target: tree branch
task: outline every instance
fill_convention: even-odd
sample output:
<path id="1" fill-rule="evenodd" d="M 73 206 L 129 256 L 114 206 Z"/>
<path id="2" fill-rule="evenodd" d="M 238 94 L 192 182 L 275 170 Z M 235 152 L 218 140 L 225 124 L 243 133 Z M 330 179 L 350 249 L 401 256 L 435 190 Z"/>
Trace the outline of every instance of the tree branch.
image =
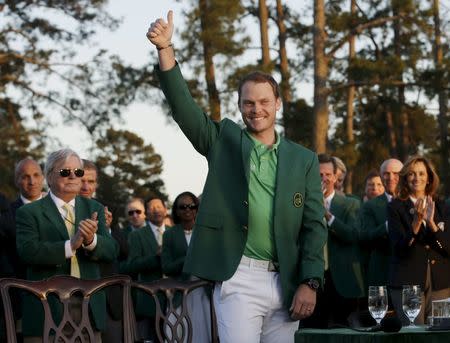
<path id="1" fill-rule="evenodd" d="M 328 59 L 332 58 L 337 51 L 348 42 L 349 38 L 356 36 L 366 29 L 374 27 L 380 26 L 388 22 L 397 20 L 402 17 L 398 15 L 399 16 L 395 16 L 380 18 L 378 18 L 357 26 L 350 31 L 349 33 L 339 40 L 336 44 L 326 55 Z"/>

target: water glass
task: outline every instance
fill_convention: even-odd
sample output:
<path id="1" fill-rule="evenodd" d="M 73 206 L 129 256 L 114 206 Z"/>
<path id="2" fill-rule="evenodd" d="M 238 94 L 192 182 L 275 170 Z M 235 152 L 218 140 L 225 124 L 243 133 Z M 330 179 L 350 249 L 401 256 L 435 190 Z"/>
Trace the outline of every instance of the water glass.
<path id="1" fill-rule="evenodd" d="M 368 301 L 368 308 L 371 315 L 379 325 L 382 320 L 386 314 L 388 307 L 388 301 L 387 290 L 386 286 L 369 286 Z"/>
<path id="2" fill-rule="evenodd" d="M 419 285 L 404 285 L 402 292 L 402 304 L 403 310 L 406 315 L 410 321 L 410 325 L 407 327 L 415 327 L 414 322 L 415 318 L 417 317 L 420 312 L 421 308 L 421 289 Z"/>

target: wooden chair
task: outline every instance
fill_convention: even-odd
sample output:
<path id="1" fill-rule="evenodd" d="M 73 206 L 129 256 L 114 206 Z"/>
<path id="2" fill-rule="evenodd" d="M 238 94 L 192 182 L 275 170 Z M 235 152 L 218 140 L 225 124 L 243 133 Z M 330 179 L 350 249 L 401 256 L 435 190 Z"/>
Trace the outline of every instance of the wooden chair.
<path id="1" fill-rule="evenodd" d="M 167 278 L 148 283 L 138 282 L 132 282 L 132 288 L 136 288 L 152 296 L 156 305 L 156 309 L 155 324 L 157 337 L 160 342 L 175 343 L 192 343 L 193 336 L 192 325 L 192 321 L 187 306 L 186 298 L 189 293 L 196 289 L 203 287 L 209 294 L 210 301 L 211 333 L 212 343 L 219 343 L 217 325 L 212 296 L 212 292 L 214 287 L 214 283 L 204 280 L 186 281 L 179 281 L 169 278 Z"/>
<path id="2" fill-rule="evenodd" d="M 89 318 L 89 302 L 91 295 L 108 286 L 117 285 L 121 286 L 123 291 L 123 323 L 124 343 L 133 343 L 135 333 L 133 317 L 130 310 L 132 306 L 130 298 L 130 288 L 131 280 L 128 276 L 122 275 L 117 275 L 96 280 L 84 280 L 68 276 L 55 276 L 45 280 L 39 281 L 32 281 L 10 278 L 0 279 L 0 286 L 5 316 L 7 343 L 16 343 L 16 332 L 10 297 L 10 289 L 15 288 L 27 291 L 39 298 L 42 304 L 45 316 L 43 334 L 43 343 L 47 343 L 51 340 L 57 342 L 76 343 L 95 342 L 94 331 Z M 81 294 L 82 300 L 81 321 L 78 323 L 74 321 L 69 311 L 69 300 L 75 293 Z M 53 294 L 58 297 L 63 307 L 63 316 L 60 323 L 56 324 L 52 315 L 48 299 L 48 294 Z M 72 337 L 67 337 L 63 329 L 66 325 L 70 325 L 73 329 Z"/>

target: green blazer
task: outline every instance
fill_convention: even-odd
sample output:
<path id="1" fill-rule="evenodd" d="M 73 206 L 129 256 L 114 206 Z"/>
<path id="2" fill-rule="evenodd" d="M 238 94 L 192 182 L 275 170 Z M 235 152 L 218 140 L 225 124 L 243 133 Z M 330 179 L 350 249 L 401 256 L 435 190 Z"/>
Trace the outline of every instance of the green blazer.
<path id="1" fill-rule="evenodd" d="M 42 199 L 18 208 L 16 215 L 16 241 L 18 254 L 26 266 L 27 280 L 41 280 L 56 275 L 70 275 L 70 259 L 66 259 L 64 246 L 69 237 L 64 221 L 56 206 L 49 195 Z M 94 200 L 77 196 L 75 202 L 75 227 L 78 228 L 78 224 L 82 219 L 90 218 L 93 212 L 98 212 L 97 244 L 94 250 L 90 252 L 80 247 L 76 252 L 82 279 L 96 279 L 101 278 L 98 261 L 111 262 L 118 256 L 118 246 L 114 239 L 110 236 L 106 229 L 103 206 Z M 23 335 L 28 336 L 38 336 L 42 334 L 44 314 L 39 300 L 30 295 L 24 295 L 23 308 Z M 92 297 L 90 305 L 96 329 L 103 330 L 106 312 L 105 296 L 102 291 Z M 61 319 L 61 309 L 54 305 L 52 309 L 55 317 Z"/>
<path id="2" fill-rule="evenodd" d="M 160 256 L 157 255 L 158 249 L 158 244 L 152 230 L 148 224 L 146 226 L 132 232 L 128 236 L 129 254 L 127 260 L 121 264 L 121 272 L 133 275 L 137 275 L 137 280 L 147 282 L 157 280 L 162 277 L 161 262 Z M 137 316 L 144 317 L 149 317 L 154 316 L 156 310 L 154 301 L 151 297 L 141 291 L 137 291 L 135 297 L 135 311 Z"/>
<path id="3" fill-rule="evenodd" d="M 221 281 L 231 278 L 239 264 L 246 244 L 248 225 L 249 160 L 254 144 L 244 137 L 245 131 L 231 120 L 225 119 L 219 122 L 213 122 L 197 105 L 192 98 L 178 66 L 170 70 L 159 73 L 161 87 L 171 108 L 173 117 L 196 150 L 207 158 L 209 169 L 184 268 L 185 272 L 208 280 Z M 285 307 L 290 306 L 295 291 L 303 280 L 313 278 L 322 280 L 324 267 L 323 248 L 327 234 L 323 219 L 324 211 L 317 155 L 300 145 L 281 137 L 278 149 L 278 156 L 274 210 L 274 237 L 280 269 L 280 276 Z"/>
<path id="4" fill-rule="evenodd" d="M 328 249 L 329 267 L 332 279 L 339 294 L 344 297 L 351 298 L 361 297 L 364 293 L 364 283 L 361 269 L 360 254 L 357 244 L 357 236 L 356 229 L 357 219 L 360 203 L 357 199 L 335 194 L 330 205 L 330 212 L 336 217 L 329 228 L 328 243 Z"/>
<path id="5" fill-rule="evenodd" d="M 163 237 L 163 241 L 161 257 L 162 270 L 164 274 L 173 278 L 185 280 L 189 279 L 189 275 L 183 273 L 183 268 L 188 248 L 188 246 L 183 227 L 179 224 L 165 230 Z"/>
<path id="6" fill-rule="evenodd" d="M 364 203 L 360 212 L 360 220 L 361 224 L 359 227 L 358 236 L 361 246 L 368 254 L 368 260 L 364 267 L 367 276 L 366 285 L 386 285 L 388 281 L 389 266 L 391 255 L 390 242 L 386 226 L 387 216 L 387 210 L 388 200 L 385 194 L 379 196 Z"/>

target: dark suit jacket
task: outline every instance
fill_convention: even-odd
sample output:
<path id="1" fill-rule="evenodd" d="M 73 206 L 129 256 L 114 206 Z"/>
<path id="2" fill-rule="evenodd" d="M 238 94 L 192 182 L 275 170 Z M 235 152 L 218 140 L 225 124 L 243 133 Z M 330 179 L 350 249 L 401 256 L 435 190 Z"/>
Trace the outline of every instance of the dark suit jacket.
<path id="1" fill-rule="evenodd" d="M 328 242 L 329 264 L 330 273 L 337 291 L 343 297 L 352 298 L 361 297 L 364 293 L 364 283 L 361 268 L 359 248 L 357 244 L 357 235 L 356 230 L 357 219 L 360 203 L 357 199 L 335 194 L 331 202 L 330 212 L 336 217 L 329 228 Z"/>
<path id="2" fill-rule="evenodd" d="M 372 285 L 387 285 L 389 270 L 389 265 L 391 254 L 390 242 L 386 225 L 387 217 L 387 210 L 388 200 L 385 194 L 379 196 L 364 203 L 361 209 L 360 216 L 361 223 L 359 227 L 358 236 L 362 248 L 368 256 L 364 269 L 366 272 L 366 280 L 367 286 Z"/>
<path id="3" fill-rule="evenodd" d="M 183 227 L 180 225 L 176 225 L 173 227 L 167 228 L 163 236 L 163 241 L 161 257 L 162 270 L 165 275 L 178 279 L 186 280 L 190 275 L 182 273 L 188 247 Z"/>
<path id="4" fill-rule="evenodd" d="M 7 200 L 4 196 L 0 194 L 0 277 L 15 277 L 16 275 L 15 261 L 17 256 L 15 246 L 15 222 L 10 207 L 10 205 Z"/>
<path id="5" fill-rule="evenodd" d="M 60 213 L 50 196 L 48 195 L 42 199 L 23 206 L 17 210 L 16 219 L 17 232 L 16 239 L 18 252 L 26 267 L 27 280 L 41 280 L 56 275 L 70 275 L 70 259 L 66 259 L 64 244 L 69 238 L 68 232 Z M 100 279 L 99 261 L 111 262 L 116 258 L 118 250 L 117 244 L 107 232 L 105 226 L 105 220 L 103 206 L 96 201 L 77 196 L 75 206 L 75 227 L 78 228 L 78 224 L 82 219 L 90 218 L 93 212 L 98 212 L 97 244 L 95 249 L 90 252 L 80 247 L 76 252 L 82 279 Z M 38 336 L 42 334 L 43 312 L 39 300 L 32 296 L 25 296 L 23 302 L 23 336 Z M 93 295 L 90 303 L 95 326 L 98 330 L 103 330 L 105 318 L 105 296 L 103 292 Z M 59 317 L 58 308 L 53 305 L 54 316 Z"/>
<path id="6" fill-rule="evenodd" d="M 115 240 L 119 247 L 119 253 L 117 258 L 112 262 L 103 262 L 99 264 L 101 277 L 105 277 L 114 275 L 120 273 L 119 265 L 121 261 L 125 260 L 128 254 L 128 244 L 125 236 L 120 229 L 111 229 L 111 235 Z M 120 286 L 112 286 L 105 289 L 107 304 L 107 309 L 110 316 L 112 318 L 115 320 L 121 320 L 123 311 L 122 300 L 122 294 Z"/>
<path id="7" fill-rule="evenodd" d="M 157 255 L 158 247 L 157 241 L 150 226 L 147 224 L 146 226 L 130 233 L 128 237 L 129 253 L 127 260 L 121 264 L 121 271 L 127 274 L 137 274 L 137 280 L 146 282 L 160 279 L 162 277 L 161 262 L 160 256 Z M 135 311 L 137 316 L 150 317 L 155 315 L 155 304 L 151 296 L 139 291 L 136 292 Z"/>
<path id="8" fill-rule="evenodd" d="M 418 284 L 423 288 L 425 283 L 428 261 L 430 261 L 431 275 L 433 290 L 438 290 L 450 287 L 450 264 L 449 260 L 450 246 L 450 216 L 443 202 L 436 200 L 434 219 L 436 224 L 445 230 L 433 233 L 429 228 L 423 224 L 413 244 L 409 246 L 410 241 L 413 236 L 412 225 L 414 210 L 414 204 L 410 199 L 406 200 L 394 199 L 388 206 L 388 215 L 389 235 L 393 253 L 390 266 L 390 274 L 389 282 L 391 286 L 398 287 L 408 284 Z"/>
<path id="9" fill-rule="evenodd" d="M 201 278 L 217 281 L 227 280 L 234 274 L 240 262 L 247 240 L 250 155 L 254 145 L 246 136 L 244 130 L 231 120 L 225 119 L 219 122 L 213 122 L 197 105 L 192 98 L 177 65 L 171 70 L 159 73 L 161 87 L 171 108 L 173 117 L 196 150 L 207 158 L 209 170 L 184 268 L 185 272 Z M 312 278 L 322 279 L 324 266 L 323 249 L 327 233 L 324 223 L 324 211 L 317 155 L 300 145 L 281 137 L 278 150 L 276 185 L 274 200 L 274 237 L 280 269 L 280 277 L 285 306 L 290 307 L 293 296 L 302 280 Z"/>

